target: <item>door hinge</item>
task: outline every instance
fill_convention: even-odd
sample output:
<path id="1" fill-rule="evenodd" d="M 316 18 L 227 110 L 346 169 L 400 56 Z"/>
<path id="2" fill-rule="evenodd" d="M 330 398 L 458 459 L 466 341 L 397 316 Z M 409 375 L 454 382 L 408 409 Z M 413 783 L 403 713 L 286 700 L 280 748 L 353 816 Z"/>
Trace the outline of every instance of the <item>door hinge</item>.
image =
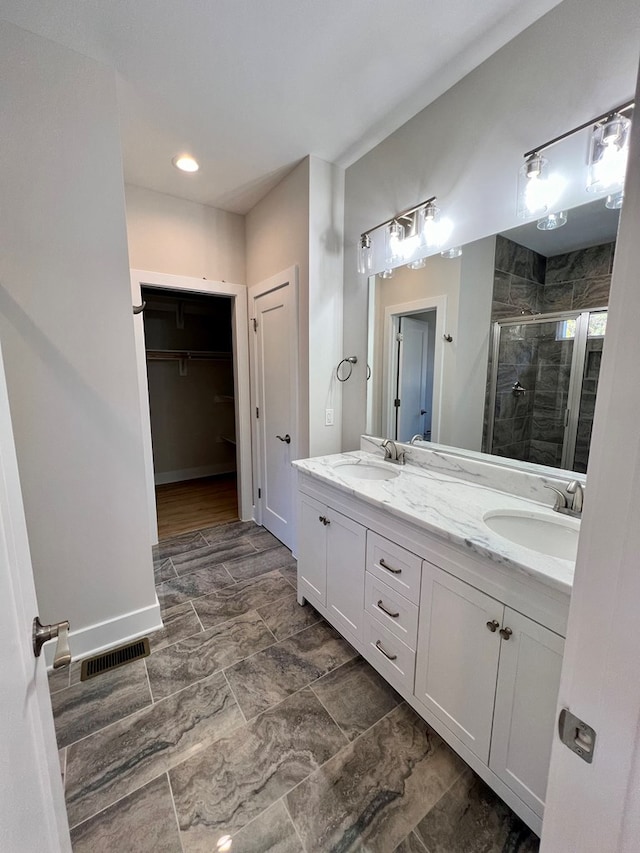
<path id="1" fill-rule="evenodd" d="M 260 408 L 256 407 L 256 418 L 259 418 L 259 409 Z"/>
<path id="2" fill-rule="evenodd" d="M 253 328 L 254 332 L 257 332 L 258 325 L 256 317 L 252 319 Z"/>
<path id="3" fill-rule="evenodd" d="M 567 747 L 588 763 L 592 763 L 596 739 L 596 733 L 594 729 L 583 721 L 578 718 L 567 709 L 563 708 L 560 713 L 558 722 L 560 739 Z"/>
<path id="4" fill-rule="evenodd" d="M 395 338 L 396 342 L 402 342 L 403 340 L 403 335 L 401 332 L 397 332 Z"/>
<path id="5" fill-rule="evenodd" d="M 261 499 L 261 488 L 258 488 L 258 499 Z"/>
<path id="6" fill-rule="evenodd" d="M 401 400 L 398 398 L 397 397 L 394 401 L 394 406 L 395 408 L 399 408 L 401 404 Z"/>

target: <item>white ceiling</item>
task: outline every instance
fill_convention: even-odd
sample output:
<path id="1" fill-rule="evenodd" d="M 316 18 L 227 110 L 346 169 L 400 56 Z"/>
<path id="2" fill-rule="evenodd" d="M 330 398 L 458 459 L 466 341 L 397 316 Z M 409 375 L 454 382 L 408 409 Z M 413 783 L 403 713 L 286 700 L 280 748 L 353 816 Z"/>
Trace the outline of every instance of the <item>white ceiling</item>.
<path id="1" fill-rule="evenodd" d="M 125 174 L 127 182 L 244 214 L 308 153 L 348 166 L 552 7 L 560 0 L 305 0 L 11 0 L 0 0 L 0 17 L 106 63 L 118 71 Z M 202 167 L 196 175 L 182 175 L 169 162 L 180 151 L 191 151 Z"/>

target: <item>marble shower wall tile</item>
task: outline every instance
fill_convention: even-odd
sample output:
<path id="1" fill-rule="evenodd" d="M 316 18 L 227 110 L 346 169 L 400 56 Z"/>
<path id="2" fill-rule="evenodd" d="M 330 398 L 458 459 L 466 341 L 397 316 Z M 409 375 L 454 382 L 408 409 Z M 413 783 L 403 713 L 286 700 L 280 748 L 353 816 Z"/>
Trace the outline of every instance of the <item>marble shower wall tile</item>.
<path id="1" fill-rule="evenodd" d="M 162 612 L 193 599 L 224 588 L 234 584 L 234 580 L 222 565 L 209 568 L 202 568 L 190 573 L 165 582 L 157 587 L 158 599 Z"/>
<path id="2" fill-rule="evenodd" d="M 152 550 L 154 561 L 162 561 L 176 554 L 182 554 L 188 551 L 197 549 L 209 544 L 199 531 L 195 531 L 179 535 L 162 541 L 157 545 L 153 546 Z"/>
<path id="3" fill-rule="evenodd" d="M 164 627 L 149 636 L 151 652 L 156 652 L 180 640 L 191 636 L 202 631 L 202 627 L 191 603 L 191 601 L 167 610 L 162 617 Z"/>
<path id="4" fill-rule="evenodd" d="M 396 848 L 464 770 L 464 762 L 405 704 L 399 706 L 287 795 L 286 800 L 291 816 L 307 850 L 366 851 L 370 853 L 388 853 Z"/>
<path id="5" fill-rule="evenodd" d="M 430 853 L 514 853 L 537 853 L 539 846 L 538 837 L 467 767 L 465 771 L 415 829 L 415 834 L 424 844 Z"/>
<path id="6" fill-rule="evenodd" d="M 388 683 L 361 657 L 347 663 L 312 684 L 312 690 L 326 708 L 349 740 L 353 740 L 401 703 L 402 699 Z"/>
<path id="7" fill-rule="evenodd" d="M 321 617 L 317 611 L 308 604 L 301 606 L 297 603 L 296 595 L 292 591 L 290 585 L 285 581 L 289 590 L 289 595 L 272 604 L 261 607 L 258 611 L 277 640 L 282 640 L 308 627 L 321 621 Z"/>
<path id="8" fill-rule="evenodd" d="M 178 576 L 183 576 L 195 571 L 214 567 L 230 560 L 256 553 L 256 550 L 246 538 L 232 538 L 223 540 L 183 554 L 172 556 L 172 562 Z"/>
<path id="9" fill-rule="evenodd" d="M 327 623 L 320 622 L 278 643 L 227 669 L 225 673 L 243 712 L 248 720 L 356 656 L 357 652 Z"/>
<path id="10" fill-rule="evenodd" d="M 277 569 L 248 580 L 239 582 L 220 591 L 203 597 L 194 602 L 194 606 L 205 629 L 209 628 L 250 611 L 266 605 L 270 605 L 291 593 L 291 587 Z"/>
<path id="11" fill-rule="evenodd" d="M 286 566 L 292 559 L 290 550 L 283 546 L 279 546 L 268 550 L 228 562 L 224 564 L 234 580 L 239 581 L 253 578 L 270 571 Z"/>
<path id="12" fill-rule="evenodd" d="M 309 689 L 294 695 L 210 748 L 169 772 L 185 853 L 214 850 L 220 837 L 240 830 L 334 755 L 346 744 L 346 740 L 321 704 Z"/>
<path id="13" fill-rule="evenodd" d="M 573 299 L 572 308 L 577 309 L 587 309 L 607 306 L 609 302 L 610 289 L 611 285 L 611 275 L 607 275 L 580 281 L 574 282 L 573 289 Z"/>
<path id="14" fill-rule="evenodd" d="M 614 244 L 608 243 L 555 256 L 547 259 L 545 283 L 549 284 L 561 281 L 573 281 L 607 275 L 610 273 L 611 260 Z"/>
<path id="15" fill-rule="evenodd" d="M 74 853 L 98 853 L 110 851 L 121 853 L 182 853 L 179 834 L 168 781 L 166 773 L 73 829 L 70 834 Z"/>
<path id="16" fill-rule="evenodd" d="M 153 697 L 156 701 L 172 694 L 221 669 L 245 658 L 273 644 L 275 639 L 257 612 L 250 612 L 181 641 L 153 654 L 146 662 Z"/>
<path id="17" fill-rule="evenodd" d="M 232 849 L 234 853 L 304 853 L 301 843 L 282 800 L 278 800 L 274 805 L 270 807 L 243 828 L 233 835 Z"/>
<path id="18" fill-rule="evenodd" d="M 83 682 L 79 682 L 68 688 L 52 695 L 52 706 L 59 749 L 86 736 L 151 704 L 151 698 L 146 675 L 144 661 L 137 661 L 107 672 Z"/>
<path id="19" fill-rule="evenodd" d="M 218 673 L 166 699 L 156 703 L 70 746 L 67 751 L 66 800 L 70 826 L 78 824 L 144 785 L 171 767 L 190 757 L 243 724 L 243 717 L 222 673 Z"/>

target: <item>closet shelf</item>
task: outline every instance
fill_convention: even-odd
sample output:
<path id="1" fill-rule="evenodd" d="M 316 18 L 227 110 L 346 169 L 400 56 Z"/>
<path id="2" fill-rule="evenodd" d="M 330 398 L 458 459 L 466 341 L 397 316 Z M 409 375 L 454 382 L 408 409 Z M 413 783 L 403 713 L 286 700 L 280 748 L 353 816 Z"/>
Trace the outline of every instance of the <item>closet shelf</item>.
<path id="1" fill-rule="evenodd" d="M 217 395 L 217 393 L 214 397 L 214 403 L 231 403 L 235 401 L 235 397 L 228 395 Z"/>
<path id="2" fill-rule="evenodd" d="M 231 360 L 232 356 L 231 352 L 223 352 L 195 350 L 150 349 L 146 351 L 146 357 L 148 361 L 173 360 L 208 360 L 227 361 Z"/>
<path id="3" fill-rule="evenodd" d="M 233 438 L 227 436 L 221 435 L 220 434 L 220 439 L 225 442 L 235 446 L 237 441 Z"/>

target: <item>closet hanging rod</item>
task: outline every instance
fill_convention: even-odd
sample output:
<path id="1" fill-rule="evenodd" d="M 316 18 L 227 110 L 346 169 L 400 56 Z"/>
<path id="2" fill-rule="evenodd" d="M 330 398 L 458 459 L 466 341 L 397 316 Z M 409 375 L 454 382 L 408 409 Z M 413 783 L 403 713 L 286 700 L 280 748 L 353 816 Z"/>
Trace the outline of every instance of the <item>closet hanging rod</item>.
<path id="1" fill-rule="evenodd" d="M 172 350 L 150 350 L 145 351 L 147 360 L 230 360 L 232 356 L 230 352 L 202 351 Z"/>

